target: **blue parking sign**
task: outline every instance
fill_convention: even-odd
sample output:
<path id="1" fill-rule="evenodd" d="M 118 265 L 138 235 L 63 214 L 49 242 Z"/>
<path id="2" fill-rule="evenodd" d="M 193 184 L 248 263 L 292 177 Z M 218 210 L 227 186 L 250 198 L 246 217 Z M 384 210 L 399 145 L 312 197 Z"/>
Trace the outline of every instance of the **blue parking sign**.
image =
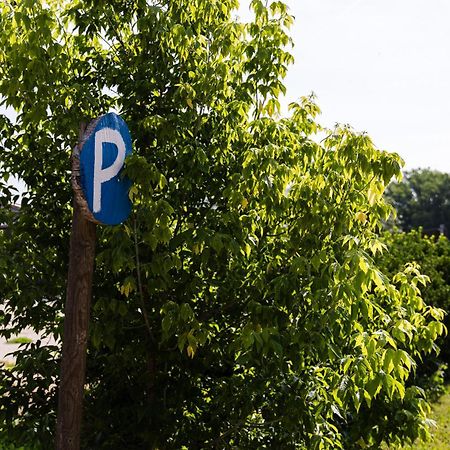
<path id="1" fill-rule="evenodd" d="M 96 220 L 106 225 L 115 225 L 124 222 L 128 217 L 131 211 L 131 204 L 128 194 L 132 181 L 120 175 L 124 164 L 125 157 L 132 152 L 131 136 L 125 121 L 115 113 L 109 113 L 99 118 L 94 129 L 84 143 L 80 156 L 80 166 L 81 184 L 88 207 Z"/>

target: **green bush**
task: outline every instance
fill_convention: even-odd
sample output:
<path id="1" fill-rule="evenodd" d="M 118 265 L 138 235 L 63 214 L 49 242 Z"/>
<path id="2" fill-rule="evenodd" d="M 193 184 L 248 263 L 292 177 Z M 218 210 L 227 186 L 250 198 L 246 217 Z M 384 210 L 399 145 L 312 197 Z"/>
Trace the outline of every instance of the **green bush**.
<path id="1" fill-rule="evenodd" d="M 32 342 L 32 339 L 25 337 L 20 336 L 18 337 L 9 339 L 7 342 L 9 344 L 26 344 Z"/>
<path id="2" fill-rule="evenodd" d="M 378 257 L 377 262 L 387 273 L 394 274 L 410 261 L 418 264 L 422 273 L 429 277 L 429 282 L 421 290 L 424 301 L 429 305 L 442 309 L 447 312 L 444 322 L 448 329 L 450 325 L 450 275 L 450 241 L 444 236 L 439 237 L 425 235 L 421 229 L 408 232 L 386 232 L 383 236 L 383 241 L 389 250 Z M 450 363 L 450 335 L 444 334 L 436 343 L 439 353 L 428 356 L 418 365 L 416 378 L 419 384 L 425 388 L 434 398 L 443 392 L 444 377 L 448 380 L 449 375 L 448 370 Z"/>

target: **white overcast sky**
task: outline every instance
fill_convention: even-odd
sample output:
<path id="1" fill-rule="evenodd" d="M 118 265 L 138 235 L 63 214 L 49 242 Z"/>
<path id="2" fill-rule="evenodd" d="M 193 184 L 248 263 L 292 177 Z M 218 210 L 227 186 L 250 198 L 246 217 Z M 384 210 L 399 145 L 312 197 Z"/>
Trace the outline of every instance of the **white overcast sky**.
<path id="1" fill-rule="evenodd" d="M 292 101 L 313 91 L 322 110 L 321 124 L 331 127 L 337 122 L 351 124 L 357 131 L 367 131 L 379 148 L 399 153 L 406 162 L 406 169 L 425 167 L 450 172 L 450 0 L 285 0 L 296 19 L 291 31 L 295 46 L 293 50 L 295 61 L 286 80 L 288 101 Z M 245 20 L 248 16 L 248 1 L 241 1 L 240 17 Z"/>

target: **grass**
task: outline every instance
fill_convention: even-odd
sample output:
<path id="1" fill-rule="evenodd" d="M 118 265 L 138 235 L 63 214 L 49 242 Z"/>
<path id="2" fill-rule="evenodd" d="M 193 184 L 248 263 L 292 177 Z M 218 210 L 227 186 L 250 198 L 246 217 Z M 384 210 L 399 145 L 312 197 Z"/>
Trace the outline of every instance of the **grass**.
<path id="1" fill-rule="evenodd" d="M 23 337 L 19 336 L 20 337 L 13 338 L 7 341 L 7 344 L 24 344 L 32 342 L 32 339 L 31 339 L 27 337 Z"/>

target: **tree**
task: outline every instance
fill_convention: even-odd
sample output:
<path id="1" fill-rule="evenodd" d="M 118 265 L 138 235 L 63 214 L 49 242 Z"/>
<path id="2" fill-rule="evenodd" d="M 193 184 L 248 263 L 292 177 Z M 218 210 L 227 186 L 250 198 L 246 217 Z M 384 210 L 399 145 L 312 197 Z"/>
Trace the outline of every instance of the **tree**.
<path id="1" fill-rule="evenodd" d="M 422 227 L 426 233 L 438 233 L 442 225 L 445 227 L 443 231 L 448 232 L 450 225 L 450 175 L 445 173 L 428 169 L 418 169 L 405 172 L 403 182 L 389 184 L 387 191 L 387 198 L 393 205 L 397 211 L 398 217 L 398 224 L 404 231 L 408 231 Z"/>
<path id="2" fill-rule="evenodd" d="M 19 114 L 15 123 L 1 117 L 2 175 L 17 174 L 28 186 L 19 216 L 0 237 L 0 296 L 3 300 L 4 337 L 27 325 L 60 339 L 70 222 L 69 156 L 81 121 L 115 108 L 126 119 L 134 140 L 134 154 L 127 159 L 126 173 L 132 178 L 133 216 L 122 226 L 99 228 L 85 403 L 84 448 L 299 448 L 303 449 L 378 448 L 383 441 L 393 443 L 428 436 L 427 403 L 420 388 L 405 383 L 421 355 L 432 350 L 434 340 L 443 332 L 442 310 L 424 305 L 418 288 L 426 280 L 412 264 L 391 278 L 381 272 L 371 257 L 382 249 L 377 232 L 391 210 L 381 197 L 385 186 L 400 169 L 399 156 L 376 150 L 367 136 L 339 126 L 320 144 L 313 142 L 318 108 L 308 97 L 291 105 L 289 118 L 279 118 L 279 94 L 285 90 L 281 81 L 292 58 L 286 48 L 290 43 L 286 28 L 293 22 L 282 2 L 253 1 L 254 20 L 246 25 L 231 19 L 236 0 L 34 2 L 23 0 L 20 4 L 1 1 L 0 95 Z M 33 448 L 48 448 L 53 438 L 59 347 L 35 343 L 20 350 L 13 370 L 3 370 L 0 388 L 0 438 Z M 2 187 L 3 202 L 10 202 L 8 190 Z"/>
<path id="3" fill-rule="evenodd" d="M 445 236 L 438 237 L 424 235 L 421 229 L 407 233 L 401 232 L 385 232 L 383 236 L 383 242 L 389 248 L 388 252 L 378 255 L 377 263 L 384 272 L 394 275 L 407 263 L 414 262 L 418 264 L 422 273 L 431 280 L 422 290 L 423 298 L 427 304 L 440 308 L 447 312 L 450 310 L 450 242 Z M 422 386 L 431 391 L 431 394 L 442 394 L 444 369 L 448 369 L 450 365 L 449 340 L 448 333 L 437 342 L 441 350 L 438 355 L 429 355 L 417 366 L 416 377 L 421 379 L 416 381 Z M 443 324 L 448 328 L 450 324 L 448 313 Z"/>

